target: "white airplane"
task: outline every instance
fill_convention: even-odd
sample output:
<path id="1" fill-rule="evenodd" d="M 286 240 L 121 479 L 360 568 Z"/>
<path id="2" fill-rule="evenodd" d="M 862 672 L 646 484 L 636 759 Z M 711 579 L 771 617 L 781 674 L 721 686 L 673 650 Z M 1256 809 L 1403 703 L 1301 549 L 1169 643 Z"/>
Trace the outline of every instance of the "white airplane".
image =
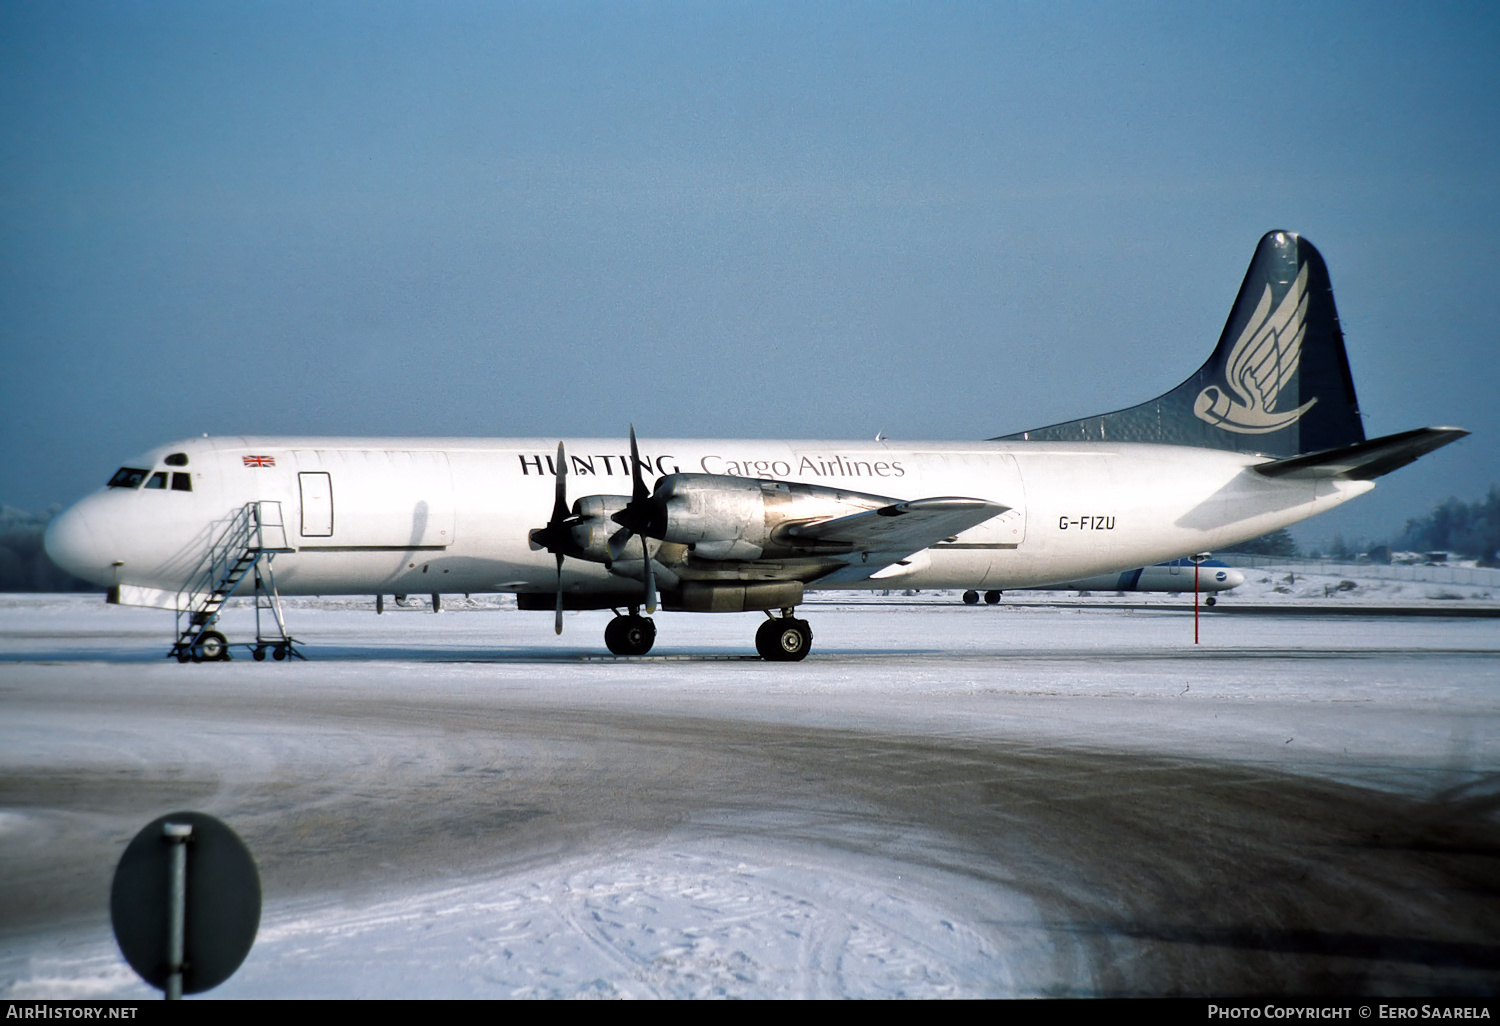
<path id="1" fill-rule="evenodd" d="M 249 583 L 277 621 L 274 634 L 257 629 L 255 657 L 297 655 L 281 619 L 276 595 L 515 593 L 521 609 L 552 610 L 560 634 L 563 609 L 616 609 L 604 637 L 612 653 L 642 655 L 653 646 L 655 608 L 703 612 L 766 611 L 756 647 L 767 660 L 801 660 L 811 648 L 812 631 L 794 612 L 809 590 L 865 588 L 1026 588 L 1078 580 L 1230 546 L 1305 519 L 1369 491 L 1377 478 L 1468 433 L 1458 428 L 1422 428 L 1367 441 L 1364 435 L 1326 268 L 1316 248 L 1293 233 L 1276 231 L 1262 238 L 1215 351 L 1193 377 L 1156 400 L 1112 413 L 977 442 L 654 440 L 644 448 L 612 440 L 221 437 L 174 441 L 127 462 L 102 488 L 53 519 L 45 547 L 58 566 L 109 589 L 111 601 L 177 609 L 180 633 L 170 653 L 183 660 L 228 658 L 227 641 L 214 627 L 223 598 Z"/>

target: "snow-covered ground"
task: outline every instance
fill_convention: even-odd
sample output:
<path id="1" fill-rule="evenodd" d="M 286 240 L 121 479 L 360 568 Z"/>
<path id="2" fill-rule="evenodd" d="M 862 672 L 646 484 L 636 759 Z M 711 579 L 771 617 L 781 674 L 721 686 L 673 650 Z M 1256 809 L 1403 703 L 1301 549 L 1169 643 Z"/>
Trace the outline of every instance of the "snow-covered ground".
<path id="1" fill-rule="evenodd" d="M 803 608 L 815 631 L 814 655 L 797 665 L 747 659 L 758 615 L 660 614 L 657 648 L 646 660 L 612 660 L 599 640 L 609 613 L 569 613 L 561 640 L 551 634 L 551 613 L 519 613 L 508 600 L 447 598 L 440 616 L 419 600 L 376 617 L 371 600 L 293 600 L 287 608 L 310 661 L 181 665 L 163 660 L 172 614 L 104 606 L 98 596 L 0 596 L 0 994 L 9 997 L 147 996 L 109 939 L 107 892 L 115 859 L 138 827 L 173 808 L 199 808 L 229 821 L 258 855 L 266 893 L 261 935 L 245 966 L 212 996 L 906 996 L 1264 991 L 1493 992 L 1497 987 L 1493 866 L 1500 771 L 1500 620 L 1456 617 L 1204 616 L 1200 646 L 1182 598 L 1149 597 L 1156 609 L 1075 608 L 1072 593 L 1011 593 L 1000 607 L 962 606 L 955 595 L 832 596 Z M 1288 601 L 1255 575 L 1230 602 Z M 1398 602 L 1486 606 L 1483 588 L 1461 600 L 1404 592 Z M 1299 578 L 1302 603 L 1352 601 Z M 231 641 L 244 637 L 249 611 L 226 615 Z"/>

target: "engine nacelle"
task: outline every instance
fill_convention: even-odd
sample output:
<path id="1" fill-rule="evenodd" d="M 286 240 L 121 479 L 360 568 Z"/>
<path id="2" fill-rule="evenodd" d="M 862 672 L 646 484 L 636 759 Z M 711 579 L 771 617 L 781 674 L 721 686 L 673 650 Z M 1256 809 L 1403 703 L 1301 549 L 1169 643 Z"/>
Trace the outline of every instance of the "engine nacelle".
<path id="1" fill-rule="evenodd" d="M 802 604 L 804 597 L 804 584 L 800 581 L 753 582 L 700 582 L 686 581 L 675 591 L 664 594 L 664 607 L 671 610 L 703 612 L 735 612 L 790 608 Z"/>
<path id="2" fill-rule="evenodd" d="M 743 541 L 755 546 L 764 539 L 765 501 L 760 481 L 729 476 L 675 474 L 662 480 L 654 493 L 654 501 L 665 506 L 666 518 L 664 540 L 681 544 Z"/>
<path id="3" fill-rule="evenodd" d="M 783 555 L 801 551 L 808 547 L 780 537 L 778 529 L 785 525 L 845 516 L 888 505 L 890 498 L 807 484 L 716 475 L 679 473 L 661 479 L 652 498 L 666 512 L 663 541 L 692 546 L 695 554 L 703 558 L 725 560 L 760 558 L 764 554 Z"/>
<path id="4" fill-rule="evenodd" d="M 794 524 L 826 520 L 881 508 L 899 500 L 818 485 L 720 475 L 677 473 L 660 479 L 649 501 L 655 508 L 653 518 L 660 527 L 659 540 L 664 546 L 690 548 L 693 556 L 712 561 L 740 561 L 848 550 L 846 545 L 786 537 L 784 528 Z M 602 563 L 612 563 L 608 542 L 624 528 L 613 518 L 630 504 L 631 498 L 619 495 L 589 495 L 576 500 L 568 523 L 574 550 L 567 554 Z M 639 558 L 638 548 L 620 559 Z M 655 539 L 647 546 L 654 552 L 659 548 Z"/>
<path id="5" fill-rule="evenodd" d="M 573 516 L 580 519 L 570 525 L 571 536 L 579 557 L 598 562 L 609 562 L 608 540 L 622 528 L 612 519 L 613 515 L 624 509 L 630 501 L 630 497 L 615 495 L 590 495 L 578 499 L 573 506 Z"/>

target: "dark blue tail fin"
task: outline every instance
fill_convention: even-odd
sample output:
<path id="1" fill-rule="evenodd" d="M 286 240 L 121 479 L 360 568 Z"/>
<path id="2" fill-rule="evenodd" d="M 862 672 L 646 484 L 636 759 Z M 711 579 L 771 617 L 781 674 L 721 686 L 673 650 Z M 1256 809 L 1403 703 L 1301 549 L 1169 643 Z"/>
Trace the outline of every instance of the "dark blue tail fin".
<path id="1" fill-rule="evenodd" d="M 1253 452 L 1284 458 L 1363 442 L 1365 438 L 1326 266 L 1316 248 L 1295 234 L 1276 230 L 1262 237 L 1216 349 L 1206 363 L 1183 384 L 1152 401 L 1120 411 L 1005 436 L 997 440 L 1153 442 Z"/>

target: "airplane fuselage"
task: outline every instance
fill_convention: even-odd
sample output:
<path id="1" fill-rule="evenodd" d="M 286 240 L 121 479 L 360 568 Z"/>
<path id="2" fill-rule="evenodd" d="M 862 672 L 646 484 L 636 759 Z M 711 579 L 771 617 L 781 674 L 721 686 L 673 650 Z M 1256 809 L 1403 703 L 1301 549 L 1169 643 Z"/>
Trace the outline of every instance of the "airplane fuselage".
<path id="1" fill-rule="evenodd" d="M 289 550 L 275 557 L 276 579 L 282 594 L 555 593 L 554 557 L 528 543 L 529 532 L 547 523 L 555 486 L 556 439 L 481 439 L 215 437 L 163 445 L 128 465 L 147 473 L 140 486 L 105 487 L 59 515 L 49 532 L 48 549 L 69 571 L 101 585 L 173 593 L 182 589 L 217 525 L 248 502 L 279 502 Z M 905 500 L 925 496 L 969 496 L 1008 506 L 1000 515 L 896 562 L 843 566 L 806 581 L 807 588 L 1020 588 L 1058 583 L 1222 548 L 1304 519 L 1371 489 L 1369 480 L 1266 478 L 1248 469 L 1266 458 L 1238 452 L 1159 444 L 1027 442 L 935 443 L 707 440 L 650 440 L 639 453 L 646 483 L 679 472 L 798 482 Z M 570 496 L 631 494 L 630 450 L 618 439 L 566 440 Z M 564 593 L 581 596 L 638 588 L 603 563 L 567 558 L 562 575 Z M 735 563 L 698 560 L 722 577 Z M 188 491 L 172 475 L 191 475 Z"/>
<path id="2" fill-rule="evenodd" d="M 811 650 L 812 625 L 794 615 L 808 590 L 862 588 L 1002 590 L 1059 585 L 1227 548 L 1315 515 L 1374 488 L 1374 480 L 1468 434 L 1457 427 L 1429 427 L 1366 438 L 1326 266 L 1316 248 L 1294 233 L 1273 230 L 1261 238 L 1214 351 L 1200 368 L 1175 388 L 1145 403 L 984 441 L 927 443 L 682 439 L 623 440 L 204 437 L 161 447 L 122 467 L 104 488 L 60 514 L 47 529 L 46 550 L 65 570 L 110 588 L 116 601 L 178 609 L 178 638 L 170 654 L 181 660 L 225 658 L 229 640 L 211 628 L 225 599 L 249 589 L 275 614 L 276 632 L 268 635 L 257 612 L 255 658 L 297 656 L 274 598 L 279 594 L 515 593 L 521 609 L 552 609 L 554 630 L 562 633 L 566 608 L 616 608 L 603 640 L 615 655 L 645 655 L 654 644 L 656 608 L 702 612 L 767 611 L 754 638 L 765 660 L 800 660 Z"/>

